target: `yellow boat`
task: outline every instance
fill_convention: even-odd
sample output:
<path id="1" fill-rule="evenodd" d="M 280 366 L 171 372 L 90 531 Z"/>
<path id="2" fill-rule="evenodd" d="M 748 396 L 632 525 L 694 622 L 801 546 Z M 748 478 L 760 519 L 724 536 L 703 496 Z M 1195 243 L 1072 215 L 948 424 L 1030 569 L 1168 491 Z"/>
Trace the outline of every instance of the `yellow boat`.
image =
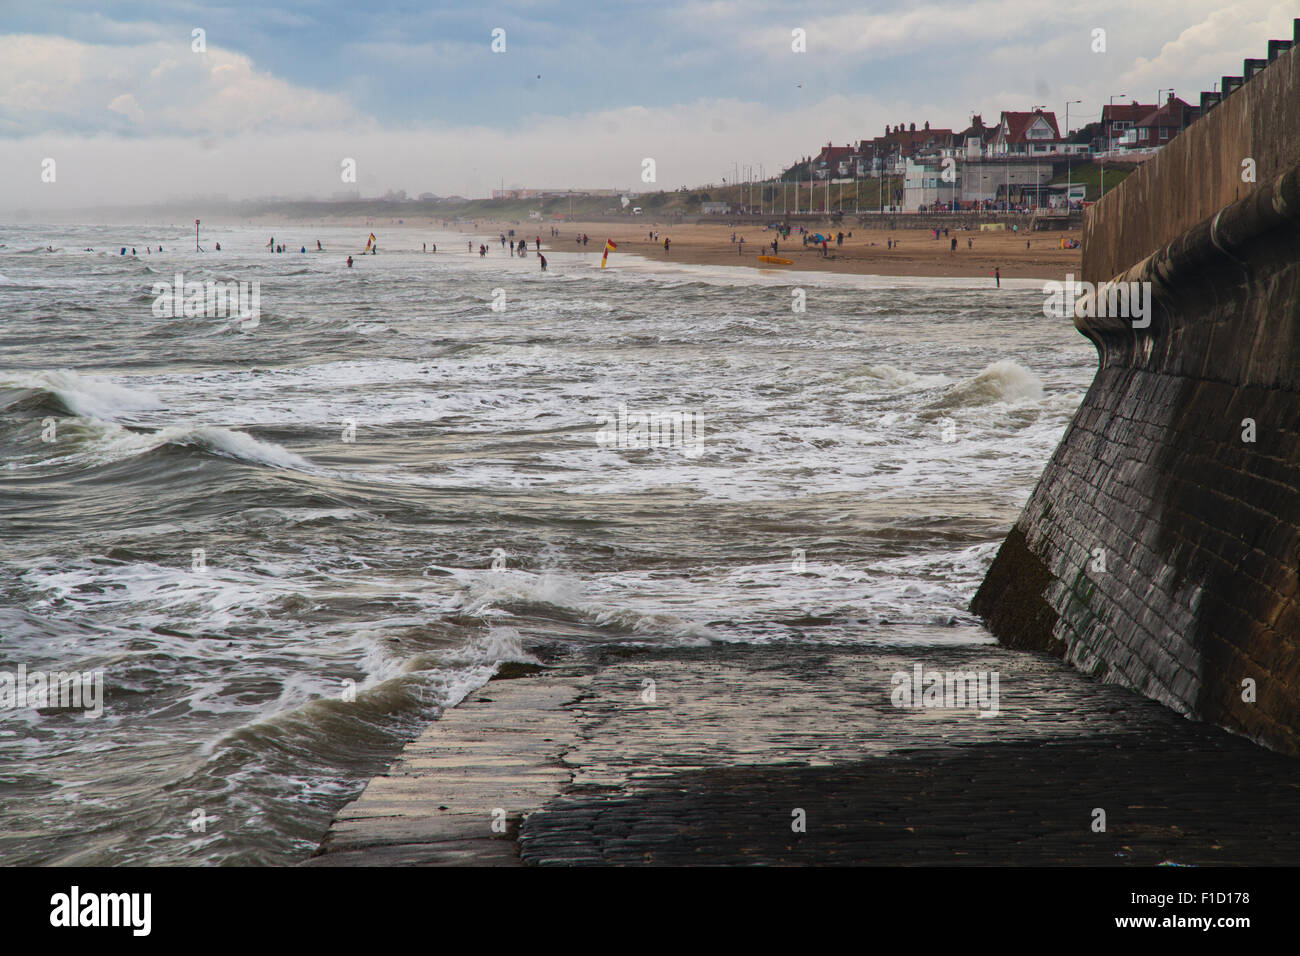
<path id="1" fill-rule="evenodd" d="M 775 264 L 788 265 L 793 264 L 793 260 L 780 257 L 765 255 L 761 255 L 757 257 L 760 262 Z"/>

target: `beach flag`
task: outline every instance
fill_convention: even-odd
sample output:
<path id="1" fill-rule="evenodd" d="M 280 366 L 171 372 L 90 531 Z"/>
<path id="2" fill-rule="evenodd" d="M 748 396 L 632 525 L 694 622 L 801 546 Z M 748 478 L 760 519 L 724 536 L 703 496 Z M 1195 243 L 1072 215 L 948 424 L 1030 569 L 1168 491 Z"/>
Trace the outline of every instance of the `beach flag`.
<path id="1" fill-rule="evenodd" d="M 612 240 L 607 239 L 602 259 L 601 267 L 603 270 L 606 266 L 608 255 L 611 250 L 616 250 L 617 246 Z"/>
<path id="2" fill-rule="evenodd" d="M 371 233 L 366 243 L 365 252 L 369 252 L 372 246 L 376 241 L 375 234 Z"/>

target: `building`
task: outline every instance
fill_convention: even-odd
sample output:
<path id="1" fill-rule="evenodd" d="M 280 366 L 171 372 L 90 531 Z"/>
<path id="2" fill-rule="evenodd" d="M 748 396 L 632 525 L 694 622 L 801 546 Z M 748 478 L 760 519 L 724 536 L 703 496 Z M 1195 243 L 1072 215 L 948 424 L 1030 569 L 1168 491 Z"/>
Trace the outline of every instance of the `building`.
<path id="1" fill-rule="evenodd" d="M 703 202 L 701 205 L 701 214 L 706 215 L 729 215 L 731 211 L 731 204 L 726 202 Z"/>
<path id="2" fill-rule="evenodd" d="M 960 164 L 961 202 L 971 205 L 1004 202 L 1008 196 L 1013 204 L 1022 204 L 1028 197 L 1037 196 L 1041 189 L 1053 176 L 1055 167 L 1049 156 L 1039 160 L 1010 158 L 984 157 L 977 160 L 969 160 Z"/>
<path id="3" fill-rule="evenodd" d="M 812 162 L 812 174 L 816 179 L 823 180 L 847 177 L 853 175 L 853 171 L 856 167 L 856 156 L 853 147 L 849 145 L 838 147 L 829 143 L 821 149 L 816 158 Z"/>
<path id="4" fill-rule="evenodd" d="M 916 160 L 909 158 L 905 161 L 903 211 L 912 212 L 932 209 L 937 205 L 949 205 L 961 200 L 961 178 L 957 161 L 951 157 L 943 157 L 928 161 Z"/>
<path id="5" fill-rule="evenodd" d="M 920 130 L 913 122 L 907 130 L 900 124 L 896 127 L 887 126 L 885 135 L 861 143 L 859 149 L 860 154 L 870 154 L 869 175 L 905 175 L 907 159 L 914 159 L 924 161 L 938 158 L 953 147 L 954 136 L 952 129 L 933 129 L 927 120 Z"/>
<path id="6" fill-rule="evenodd" d="M 1133 130 L 1134 149 L 1153 149 L 1164 145 L 1189 125 L 1196 113 L 1193 108 L 1170 92 L 1169 96 L 1165 104 L 1147 114 L 1135 122 Z"/>
<path id="7" fill-rule="evenodd" d="M 1158 104 L 1140 104 L 1135 102 L 1127 104 L 1104 104 L 1102 112 L 1102 123 L 1100 133 L 1093 143 L 1094 152 L 1107 152 L 1119 149 L 1135 149 L 1137 145 L 1136 133 L 1129 137 L 1129 132 L 1135 130 L 1138 123 L 1159 109 Z"/>
<path id="8" fill-rule="evenodd" d="M 1079 148 L 1060 133 L 1054 112 L 1039 109 L 1027 112 L 1002 111 L 1000 123 L 986 149 L 986 155 L 1013 159 L 1087 154 L 1086 147 Z"/>
<path id="9" fill-rule="evenodd" d="M 964 160 L 981 158 L 997 131 L 992 128 L 986 127 L 980 114 L 974 114 L 970 126 L 960 133 L 955 134 L 953 148 L 954 156 Z"/>

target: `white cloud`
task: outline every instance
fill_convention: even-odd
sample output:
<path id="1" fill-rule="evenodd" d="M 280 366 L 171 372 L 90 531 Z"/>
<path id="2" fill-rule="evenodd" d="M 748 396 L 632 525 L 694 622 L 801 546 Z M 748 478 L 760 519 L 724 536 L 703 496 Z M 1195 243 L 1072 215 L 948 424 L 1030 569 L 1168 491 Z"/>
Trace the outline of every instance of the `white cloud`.
<path id="1" fill-rule="evenodd" d="M 139 104 L 131 94 L 121 94 L 113 99 L 108 105 L 109 110 L 123 115 L 137 121 L 143 118 L 144 114 Z"/>
<path id="2" fill-rule="evenodd" d="M 107 96 L 111 111 L 137 119 L 147 115 L 153 131 L 158 134 L 247 131 L 267 129 L 331 127 L 365 120 L 345 98 L 296 85 L 256 68 L 248 56 L 210 46 L 205 54 L 192 52 L 186 42 L 96 46 L 58 37 L 26 35 L 0 35 L 0 111 L 9 116 L 9 126 L 35 133 L 54 125 L 94 130 L 106 127 L 102 104 Z"/>

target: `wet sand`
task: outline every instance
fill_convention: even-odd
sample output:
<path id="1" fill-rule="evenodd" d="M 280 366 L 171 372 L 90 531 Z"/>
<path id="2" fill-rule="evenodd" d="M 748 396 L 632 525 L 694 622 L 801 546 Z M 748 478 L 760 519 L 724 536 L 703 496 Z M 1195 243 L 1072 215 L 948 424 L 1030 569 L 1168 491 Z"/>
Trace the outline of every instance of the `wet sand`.
<path id="1" fill-rule="evenodd" d="M 778 240 L 778 256 L 793 260 L 790 266 L 761 263 L 757 256 L 773 254 L 770 245 L 776 234 L 758 227 L 730 227 L 710 224 L 644 225 L 638 222 L 635 226 L 618 223 L 567 223 L 559 225 L 561 238 L 548 239 L 550 224 L 544 225 L 543 250 L 549 245 L 560 251 L 568 251 L 575 233 L 587 232 L 591 240 L 587 248 L 603 249 L 604 238 L 612 238 L 619 247 L 610 257 L 633 254 L 649 259 L 708 265 L 747 266 L 772 270 L 805 270 L 864 275 L 955 277 L 988 277 L 991 281 L 997 268 L 1004 278 L 1063 279 L 1067 273 L 1080 275 L 1081 249 L 1059 249 L 1062 238 L 1081 240 L 1081 231 L 1022 233 L 951 230 L 949 236 L 934 240 L 926 229 L 857 228 L 847 222 L 834 228 L 847 234 L 842 246 L 832 242 L 824 258 L 820 247 L 804 246 L 795 232 L 788 241 Z M 647 233 L 658 229 L 659 241 L 649 240 Z M 662 239 L 670 238 L 670 250 L 665 254 Z M 950 249 L 953 238 L 957 239 L 957 251 Z M 899 246 L 890 249 L 889 241 L 896 241 Z M 738 239 L 744 238 L 743 254 Z M 524 225 L 523 234 L 533 236 Z M 730 241 L 734 231 L 738 242 Z"/>
<path id="2" fill-rule="evenodd" d="M 791 265 L 762 263 L 757 256 L 773 254 L 769 244 L 777 235 L 758 226 L 731 227 L 713 224 L 665 224 L 638 217 L 635 221 L 595 222 L 526 222 L 483 220 L 473 223 L 414 222 L 330 221 L 331 226 L 353 226 L 359 237 L 357 249 L 339 252 L 359 254 L 367 234 L 373 230 L 380 236 L 380 252 L 420 249 L 422 243 L 444 242 L 439 254 L 469 254 L 460 241 L 447 243 L 446 233 L 458 233 L 474 243 L 486 242 L 492 255 L 500 251 L 498 235 L 514 229 L 516 238 L 526 238 L 531 255 L 540 236 L 544 253 L 582 251 L 599 256 L 608 237 L 619 246 L 610 256 L 610 267 L 617 267 L 619 257 L 631 255 L 649 260 L 704 265 L 744 266 L 774 271 L 813 271 L 859 275 L 994 278 L 995 268 L 1005 278 L 1058 279 L 1081 273 L 1081 249 L 1060 249 L 1061 239 L 1083 240 L 1081 230 L 1021 233 L 954 229 L 936 241 L 927 229 L 858 228 L 847 220 L 833 229 L 847 234 L 842 246 L 832 242 L 825 257 L 818 246 L 804 246 L 795 231 L 789 241 L 779 240 L 777 256 L 793 260 Z M 289 245 L 296 247 L 304 230 L 310 236 L 312 223 L 267 222 L 268 235 L 281 233 L 294 236 Z M 584 248 L 574 241 L 585 232 L 590 240 Z M 671 239 L 669 253 L 663 249 L 663 238 Z M 813 232 L 832 228 L 824 224 L 809 229 Z M 657 230 L 657 242 L 647 235 Z M 553 225 L 560 235 L 550 236 Z"/>

